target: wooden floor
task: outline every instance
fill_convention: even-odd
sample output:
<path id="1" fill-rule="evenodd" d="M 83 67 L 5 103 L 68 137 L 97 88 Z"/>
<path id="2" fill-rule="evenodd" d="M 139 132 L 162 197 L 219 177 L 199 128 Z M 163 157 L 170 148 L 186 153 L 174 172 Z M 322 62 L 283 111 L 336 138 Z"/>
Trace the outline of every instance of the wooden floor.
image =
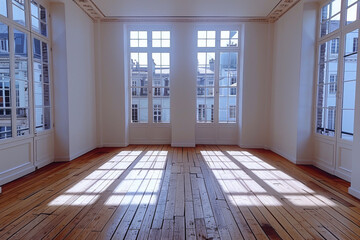
<path id="1" fill-rule="evenodd" d="M 95 150 L 69 163 L 55 163 L 13 182 L 3 186 L 3 192 L 0 196 L 0 239 L 179 239 L 360 239 L 360 202 L 346 193 L 348 183 L 311 167 L 298 167 L 275 154 L 264 150 L 246 150 L 232 146 L 200 146 L 196 148 L 172 148 L 168 146 L 132 146 L 125 148 L 111 149 L 107 148 Z"/>

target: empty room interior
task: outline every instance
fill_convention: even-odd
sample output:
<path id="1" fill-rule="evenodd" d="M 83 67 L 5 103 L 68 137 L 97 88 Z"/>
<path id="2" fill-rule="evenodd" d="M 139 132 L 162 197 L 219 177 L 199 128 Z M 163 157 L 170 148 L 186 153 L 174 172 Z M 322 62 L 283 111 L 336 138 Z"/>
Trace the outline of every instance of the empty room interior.
<path id="1" fill-rule="evenodd" d="M 360 68 L 358 58 L 360 19 L 360 0 L 151 0 L 0 0 L 0 239 L 310 239 L 360 239 Z"/>

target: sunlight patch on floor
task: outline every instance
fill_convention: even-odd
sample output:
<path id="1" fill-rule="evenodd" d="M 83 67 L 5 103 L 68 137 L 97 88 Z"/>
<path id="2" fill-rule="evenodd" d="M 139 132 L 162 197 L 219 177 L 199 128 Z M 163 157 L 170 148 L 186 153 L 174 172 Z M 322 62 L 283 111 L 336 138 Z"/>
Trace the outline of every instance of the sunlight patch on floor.
<path id="1" fill-rule="evenodd" d="M 69 188 L 61 195 L 57 197 L 47 205 L 52 206 L 68 205 L 75 206 L 84 206 L 94 204 L 99 198 L 101 193 L 105 193 L 109 192 L 110 194 L 105 201 L 105 205 L 111 206 L 115 206 L 133 204 L 141 204 L 145 203 L 152 204 L 156 203 L 158 194 L 160 190 L 161 178 L 164 172 L 168 151 L 147 151 L 123 179 L 119 183 L 118 185 L 114 186 L 114 182 L 119 180 L 128 167 L 144 152 L 140 151 L 121 151 L 97 169 Z"/>

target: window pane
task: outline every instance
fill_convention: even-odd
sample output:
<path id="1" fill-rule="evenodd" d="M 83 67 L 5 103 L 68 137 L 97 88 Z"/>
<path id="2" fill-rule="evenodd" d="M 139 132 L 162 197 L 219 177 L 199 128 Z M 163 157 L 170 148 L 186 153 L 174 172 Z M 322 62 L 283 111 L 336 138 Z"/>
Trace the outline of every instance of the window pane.
<path id="1" fill-rule="evenodd" d="M 354 127 L 354 110 L 343 110 L 342 113 L 342 138 L 349 140 L 352 140 Z"/>
<path id="2" fill-rule="evenodd" d="M 35 111 L 35 126 L 37 131 L 45 130 L 44 127 L 44 121 L 43 123 L 44 113 L 43 108 L 36 108 Z"/>
<path id="3" fill-rule="evenodd" d="M 198 31 L 198 47 L 215 47 L 215 45 L 216 31 Z"/>
<path id="4" fill-rule="evenodd" d="M 0 139 L 4 139 L 12 137 L 11 107 L 11 95 L 10 72 L 10 66 L 9 43 L 9 39 L 8 26 L 0 22 L 0 39 L 1 55 L 0 78 Z"/>
<path id="5" fill-rule="evenodd" d="M 357 9 L 358 7 L 356 3 L 355 5 L 354 5 L 347 9 L 347 13 L 346 24 L 349 24 L 353 22 L 357 19 Z"/>
<path id="6" fill-rule="evenodd" d="M 11 109 L 1 109 L 0 107 L 0 139 L 5 139 L 10 138 L 12 137 L 12 133 L 11 114 Z"/>
<path id="7" fill-rule="evenodd" d="M 341 137 L 348 140 L 352 140 L 353 131 L 354 123 L 355 95 L 356 88 L 357 68 L 357 48 L 358 34 L 358 30 L 354 31 L 346 34 L 345 41 L 344 64 L 343 92 L 342 97 L 343 97 L 342 108 L 342 132 Z"/>
<path id="8" fill-rule="evenodd" d="M 215 76 L 215 52 L 198 52 L 198 63 L 197 86 L 197 122 L 205 123 L 205 122 L 209 123 L 214 121 L 213 111 L 214 99 L 214 87 L 208 87 L 206 88 L 202 86 L 214 86 Z"/>
<path id="9" fill-rule="evenodd" d="M 51 108 L 49 107 L 45 107 L 44 110 L 44 126 L 45 130 L 50 129 L 51 129 Z"/>
<path id="10" fill-rule="evenodd" d="M 17 136 L 22 136 L 27 135 L 30 133 L 29 128 L 29 117 L 28 119 L 29 113 L 28 115 L 29 110 L 26 108 L 17 108 Z"/>
<path id="11" fill-rule="evenodd" d="M 236 105 L 237 83 L 237 66 L 238 52 L 226 52 L 224 53 L 220 53 L 219 84 L 220 89 L 219 90 L 219 122 L 236 122 L 236 109 L 237 103 Z"/>
<path id="12" fill-rule="evenodd" d="M 6 17 L 7 17 L 7 1 L 5 0 L 0 0 L 0 14 Z"/>
<path id="13" fill-rule="evenodd" d="M 130 47 L 147 47 L 147 31 L 130 31 Z"/>
<path id="14" fill-rule="evenodd" d="M 221 31 L 221 39 L 220 46 L 223 47 L 234 47 L 238 46 L 238 31 Z"/>
<path id="15" fill-rule="evenodd" d="M 319 57 L 319 71 L 317 89 L 317 113 L 316 117 L 317 127 L 316 132 L 322 134 L 332 136 L 334 136 L 335 131 L 335 127 L 336 100 L 337 87 L 338 75 L 337 71 L 338 65 L 339 43 L 339 38 L 335 38 L 325 43 L 320 46 Z"/>
<path id="16" fill-rule="evenodd" d="M 132 112 L 133 116 L 132 118 L 132 122 L 136 122 L 147 123 L 148 121 L 148 74 L 147 53 L 142 53 L 134 52 L 130 54 L 131 59 L 130 60 L 130 64 L 131 68 L 130 72 L 131 82 L 132 86 L 138 86 L 131 89 L 132 94 L 131 95 L 131 102 L 132 106 L 137 108 L 132 108 Z"/>
<path id="17" fill-rule="evenodd" d="M 329 24 L 329 29 L 328 33 L 330 33 L 338 29 L 339 29 L 340 25 L 340 14 L 338 14 L 336 15 L 330 19 Z"/>
<path id="18" fill-rule="evenodd" d="M 344 86 L 343 103 L 343 108 L 346 109 L 355 109 L 355 95 L 356 85 L 356 81 L 352 81 L 348 82 L 344 82 Z"/>
<path id="19" fill-rule="evenodd" d="M 25 0 L 13 0 L 12 2 L 13 16 L 13 20 L 18 23 L 25 26 L 26 25 L 25 20 L 25 10 L 24 12 L 25 7 L 24 6 Z"/>
<path id="20" fill-rule="evenodd" d="M 333 16 L 338 13 L 340 12 L 341 8 L 341 0 L 333 0 L 331 3 L 331 16 Z"/>

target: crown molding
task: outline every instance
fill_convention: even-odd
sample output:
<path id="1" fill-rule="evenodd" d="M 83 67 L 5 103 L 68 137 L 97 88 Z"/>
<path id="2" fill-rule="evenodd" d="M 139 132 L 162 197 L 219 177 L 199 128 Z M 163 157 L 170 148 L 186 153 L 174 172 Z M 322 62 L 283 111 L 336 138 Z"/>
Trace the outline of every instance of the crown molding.
<path id="1" fill-rule="evenodd" d="M 299 2 L 301 1 L 299 0 L 281 0 L 274 8 L 269 14 L 267 17 L 269 22 L 275 22 L 288 11 Z"/>
<path id="2" fill-rule="evenodd" d="M 100 20 L 104 18 L 105 18 L 105 16 L 102 12 L 96 5 L 92 0 L 73 0 L 88 16 L 94 20 Z"/>
<path id="3" fill-rule="evenodd" d="M 156 17 L 148 16 L 144 17 L 144 16 L 125 16 L 121 17 L 106 17 L 100 21 L 105 22 L 268 22 L 268 18 L 258 17 L 238 17 L 218 16 L 215 17 L 211 16 L 160 16 Z"/>
<path id="4" fill-rule="evenodd" d="M 299 2 L 301 0 L 280 0 L 279 2 L 271 11 L 266 17 L 239 17 L 217 16 L 152 16 L 106 16 L 96 5 L 92 0 L 73 0 L 87 15 L 95 21 L 112 22 L 159 22 L 163 21 L 178 22 L 215 22 L 213 21 L 220 22 L 275 22 L 283 15 Z"/>

